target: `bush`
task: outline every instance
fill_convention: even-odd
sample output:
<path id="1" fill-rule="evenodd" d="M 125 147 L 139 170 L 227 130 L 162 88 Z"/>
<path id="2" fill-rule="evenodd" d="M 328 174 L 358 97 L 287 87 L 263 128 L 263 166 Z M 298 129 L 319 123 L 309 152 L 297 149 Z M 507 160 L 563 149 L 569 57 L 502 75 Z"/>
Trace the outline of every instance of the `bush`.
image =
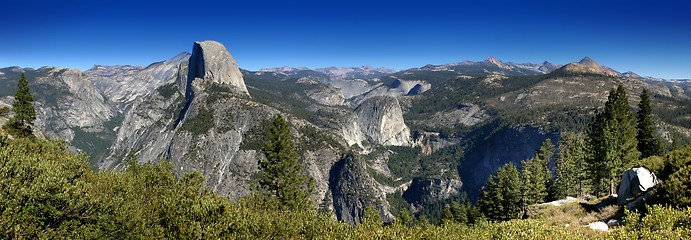
<path id="1" fill-rule="evenodd" d="M 674 173 L 684 167 L 691 164 L 691 146 L 668 153 L 665 157 L 665 166 L 663 170 L 658 177 L 663 180 L 667 178 Z"/>
<path id="2" fill-rule="evenodd" d="M 8 116 L 10 112 L 10 108 L 7 106 L 3 107 L 1 107 L 0 110 L 0 117 L 8 117 Z"/>
<path id="3" fill-rule="evenodd" d="M 178 178 L 172 171 L 172 164 L 166 160 L 156 164 L 139 164 L 135 162 L 125 171 L 107 171 L 95 173 L 89 168 L 86 155 L 75 155 L 67 151 L 66 144 L 61 141 L 48 141 L 36 139 L 19 139 L 10 141 L 0 148 L 0 191 L 0 239 L 25 238 L 108 238 L 112 239 L 141 238 L 217 238 L 229 234 L 228 226 L 233 218 L 227 214 L 232 203 L 204 187 L 205 180 L 199 172 L 188 173 Z"/>
<path id="4" fill-rule="evenodd" d="M 659 177 L 665 167 L 665 161 L 662 157 L 656 156 L 652 156 L 647 158 L 639 160 L 639 166 L 643 167 L 654 173 Z"/>
<path id="5" fill-rule="evenodd" d="M 663 182 L 661 191 L 660 195 L 663 200 L 675 206 L 680 207 L 691 207 L 691 166 L 686 166 L 672 174 L 665 182 Z"/>
<path id="6" fill-rule="evenodd" d="M 626 211 L 623 223 L 623 227 L 614 230 L 608 237 L 614 239 L 683 239 L 684 236 L 691 236 L 691 225 L 688 224 L 691 222 L 691 208 L 687 208 L 682 210 L 677 210 L 670 207 L 665 207 L 657 205 L 647 207 L 647 215 L 643 215 L 637 212 Z"/>
<path id="7" fill-rule="evenodd" d="M 662 157 L 653 156 L 639 161 L 640 166 L 644 167 L 652 171 L 662 182 L 655 193 L 653 198 L 651 199 L 651 203 L 664 204 L 668 204 L 675 207 L 682 207 L 691 206 L 691 146 L 682 149 L 673 151 Z"/>
<path id="8" fill-rule="evenodd" d="M 80 228 L 80 223 L 93 207 L 85 198 L 84 186 L 93 175 L 88 166 L 86 157 L 82 155 L 77 156 L 67 152 L 65 143 L 61 141 L 41 141 L 25 138 L 21 138 L 10 142 L 0 148 L 0 193 L 0 238 L 37 238 L 39 233 L 51 233 L 57 231 L 71 232 Z"/>

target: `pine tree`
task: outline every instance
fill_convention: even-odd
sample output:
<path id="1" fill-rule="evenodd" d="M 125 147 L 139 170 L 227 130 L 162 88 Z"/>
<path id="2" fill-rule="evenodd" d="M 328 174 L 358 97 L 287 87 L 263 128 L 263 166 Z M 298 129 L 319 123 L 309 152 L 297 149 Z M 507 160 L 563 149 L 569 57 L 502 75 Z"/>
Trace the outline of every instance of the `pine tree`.
<path id="1" fill-rule="evenodd" d="M 537 158 L 522 161 L 521 164 L 522 168 L 521 173 L 521 201 L 522 210 L 525 211 L 526 207 L 533 204 L 545 202 L 544 201 L 547 195 L 547 188 L 545 182 L 546 177 L 542 160 L 536 157 Z"/>
<path id="2" fill-rule="evenodd" d="M 522 205 L 522 209 L 524 212 L 528 205 L 545 202 L 547 198 L 549 190 L 552 185 L 552 174 L 549 168 L 549 162 L 554 154 L 554 146 L 548 137 L 537 151 L 535 157 L 532 159 L 522 161 L 521 164 L 522 169 L 520 174 L 521 180 L 521 188 L 522 192 L 521 197 Z"/>
<path id="3" fill-rule="evenodd" d="M 518 218 L 521 208 L 521 195 L 520 180 L 518 170 L 511 162 L 502 167 L 493 175 L 489 178 L 478 201 L 482 213 L 490 219 L 495 220 L 508 220 Z"/>
<path id="4" fill-rule="evenodd" d="M 466 224 L 468 223 L 468 211 L 465 204 L 462 204 L 458 201 L 454 201 L 451 206 L 451 210 L 453 214 L 455 222 Z"/>
<path id="5" fill-rule="evenodd" d="M 402 208 L 399 212 L 397 217 L 396 222 L 400 224 L 405 226 L 409 226 L 412 223 L 413 219 L 409 210 L 407 209 L 409 208 Z"/>
<path id="6" fill-rule="evenodd" d="M 298 155 L 295 151 L 294 143 L 290 134 L 290 129 L 287 123 L 279 113 L 273 120 L 271 125 L 268 130 L 268 141 L 264 143 L 262 151 L 267 158 L 259 160 L 259 168 L 261 171 L 256 178 L 261 192 L 277 199 L 280 204 L 279 208 L 292 210 L 303 209 L 307 209 L 311 207 L 310 197 L 314 186 L 314 180 L 310 177 L 302 172 L 302 168 L 298 160 Z"/>
<path id="7" fill-rule="evenodd" d="M 645 88 L 641 93 L 640 97 L 639 108 L 637 115 L 637 137 L 638 143 L 637 148 L 641 154 L 641 158 L 646 158 L 652 156 L 659 156 L 663 154 L 663 150 L 662 145 L 659 139 L 655 137 L 652 115 L 652 109 L 650 96 L 647 90 Z"/>
<path id="8" fill-rule="evenodd" d="M 443 209 L 440 219 L 440 225 L 447 225 L 454 222 L 455 221 L 453 213 L 451 207 L 451 205 L 447 204 L 446 204 Z"/>
<path id="9" fill-rule="evenodd" d="M 635 124 L 635 117 L 628 103 L 626 92 L 623 86 L 619 85 L 619 88 L 611 90 L 603 112 L 597 114 L 589 130 L 589 144 L 593 154 L 588 160 L 589 173 L 596 186 L 596 193 L 598 194 L 609 185 L 609 194 L 614 193 L 614 188 L 615 182 L 620 174 L 624 171 L 626 167 L 638 160 L 640 153 L 637 149 L 636 131 Z"/>
<path id="10" fill-rule="evenodd" d="M 538 150 L 536 154 L 538 159 L 539 158 L 548 163 L 552 158 L 554 155 L 554 148 L 555 148 L 550 138 L 547 138 L 542 144 L 540 148 Z"/>
<path id="11" fill-rule="evenodd" d="M 543 198 L 540 194 L 542 198 L 538 200 L 541 202 L 551 200 L 548 193 L 552 190 L 554 181 L 552 172 L 550 168 L 549 169 L 549 164 L 552 160 L 554 156 L 554 151 L 555 147 L 550 138 L 547 138 L 543 143 L 539 149 L 536 154 L 536 159 L 540 164 L 539 173 L 545 187 L 545 194 Z"/>
<path id="12" fill-rule="evenodd" d="M 15 98 L 12 105 L 15 115 L 12 121 L 12 128 L 17 132 L 19 136 L 28 136 L 32 134 L 31 126 L 36 117 L 35 109 L 33 105 L 34 97 L 29 91 L 28 81 L 23 73 L 18 82 L 18 88 L 15 95 Z"/>
<path id="13" fill-rule="evenodd" d="M 585 162 L 586 158 L 588 158 L 585 140 L 583 136 L 571 134 L 565 134 L 562 139 L 559 145 L 559 151 L 555 165 L 556 169 L 556 175 L 555 180 L 551 194 L 556 199 L 561 199 L 567 196 L 577 196 L 584 193 L 586 185 Z"/>
<path id="14" fill-rule="evenodd" d="M 365 209 L 363 214 L 362 221 L 361 223 L 365 225 L 372 226 L 381 226 L 383 222 L 378 210 L 372 205 L 368 205 Z"/>

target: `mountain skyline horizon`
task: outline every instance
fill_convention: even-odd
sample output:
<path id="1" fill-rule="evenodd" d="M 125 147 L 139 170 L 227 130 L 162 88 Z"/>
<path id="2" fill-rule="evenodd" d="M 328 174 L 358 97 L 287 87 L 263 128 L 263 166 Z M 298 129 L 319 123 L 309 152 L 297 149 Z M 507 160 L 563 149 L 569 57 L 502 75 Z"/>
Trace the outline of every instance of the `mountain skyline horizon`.
<path id="1" fill-rule="evenodd" d="M 429 66 L 451 66 L 461 64 L 468 64 L 493 63 L 497 61 L 501 64 L 510 64 L 514 66 L 521 65 L 543 65 L 550 64 L 558 68 L 560 68 L 572 63 L 593 62 L 600 66 L 608 67 L 607 65 L 601 64 L 596 60 L 587 56 L 583 56 L 580 60 L 563 63 L 557 63 L 547 60 L 536 62 L 518 62 L 506 61 L 489 56 L 483 60 L 472 60 L 468 59 L 459 61 L 437 64 L 433 64 L 429 63 L 415 67 L 401 69 L 385 66 L 375 66 L 368 64 L 364 64 L 348 66 L 340 66 L 334 65 L 310 67 L 302 66 L 292 66 L 288 65 L 282 66 L 277 66 L 261 67 L 257 69 L 250 69 L 242 67 L 240 62 L 240 69 L 253 72 L 275 72 L 301 70 L 326 71 L 331 68 L 344 69 L 357 69 L 370 68 L 376 70 L 386 71 L 392 73 L 415 69 L 420 69 Z M 183 51 L 167 59 L 152 62 L 145 65 L 141 64 L 137 65 L 131 64 L 115 64 L 111 65 L 99 64 L 94 64 L 87 68 L 78 68 L 56 65 L 46 65 L 38 67 L 13 65 L 9 66 L 0 66 L 0 68 L 13 68 L 11 67 L 38 69 L 45 67 L 52 67 L 72 69 L 76 69 L 82 71 L 86 71 L 93 70 L 99 67 L 106 67 L 129 66 L 139 68 L 145 68 L 156 63 L 170 61 L 179 57 L 184 54 L 191 55 L 188 51 Z M 638 76 L 644 78 L 671 80 L 691 80 L 691 78 L 666 78 L 655 76 L 640 75 L 636 70 L 630 70 L 612 69 L 622 74 Z"/>
<path id="2" fill-rule="evenodd" d="M 611 68 L 635 72 L 641 75 L 672 79 L 691 78 L 691 32 L 685 30 L 691 19 L 686 10 L 691 9 L 691 2 L 683 1 L 647 2 L 591 1 L 568 2 L 538 1 L 522 2 L 501 0 L 488 2 L 438 1 L 417 2 L 409 1 L 291 1 L 233 2 L 202 0 L 193 2 L 169 1 L 164 4 L 153 1 L 138 1 L 98 2 L 78 0 L 61 1 L 11 0 L 4 5 L 7 13 L 0 16 L 4 34 L 0 41 L 0 66 L 21 66 L 36 67 L 51 65 L 85 69 L 95 65 L 144 65 L 165 59 L 189 48 L 192 42 L 210 39 L 224 43 L 243 68 L 255 70 L 274 66 L 300 66 L 315 68 L 326 66 L 358 66 L 364 64 L 399 69 L 407 69 L 431 64 L 436 65 L 467 60 L 482 60 L 488 56 L 514 63 L 538 63 L 546 60 L 556 63 L 566 63 L 588 56 Z"/>

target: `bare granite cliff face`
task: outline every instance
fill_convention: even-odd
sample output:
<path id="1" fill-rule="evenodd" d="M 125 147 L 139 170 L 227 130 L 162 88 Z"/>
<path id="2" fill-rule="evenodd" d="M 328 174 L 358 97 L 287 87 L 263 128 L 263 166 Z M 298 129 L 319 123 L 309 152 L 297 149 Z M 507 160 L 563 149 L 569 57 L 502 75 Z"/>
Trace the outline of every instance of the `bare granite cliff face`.
<path id="1" fill-rule="evenodd" d="M 347 154 L 331 168 L 330 175 L 330 186 L 332 194 L 333 206 L 338 220 L 353 224 L 357 224 L 361 223 L 365 208 L 371 205 L 375 207 L 384 221 L 388 222 L 392 220 L 394 216 L 386 209 L 391 209 L 386 199 L 386 195 L 381 193 L 378 189 L 378 184 L 367 172 L 367 166 L 363 160 L 350 154 Z"/>
<path id="2" fill-rule="evenodd" d="M 180 68 L 182 73 L 187 72 L 186 81 L 178 80 L 179 88 L 185 94 L 190 84 L 190 82 L 198 78 L 201 79 L 209 80 L 213 83 L 225 84 L 231 86 L 240 93 L 244 94 L 249 96 L 242 74 L 235 59 L 231 56 L 227 49 L 221 43 L 214 41 L 194 42 L 193 52 L 188 62 L 186 72 L 183 64 Z"/>
<path id="3" fill-rule="evenodd" d="M 459 177 L 456 174 L 455 176 L 435 177 L 417 177 L 412 179 L 410 186 L 402 193 L 402 197 L 409 203 L 416 207 L 422 207 L 426 204 L 429 204 L 446 199 L 460 193 L 462 183 Z"/>
<path id="4" fill-rule="evenodd" d="M 109 151 L 108 156 L 99 162 L 99 167 L 103 169 L 120 168 L 125 166 L 121 165 L 131 150 L 142 160 L 147 161 L 155 161 L 164 156 L 175 130 L 172 126 L 177 119 L 180 111 L 185 102 L 184 98 L 181 94 L 177 92 L 174 85 L 169 83 L 135 101 L 132 106 L 125 116 L 123 122 L 118 131 L 117 136 Z"/>
<path id="5" fill-rule="evenodd" d="M 374 97 L 364 101 L 360 106 L 354 110 L 358 118 L 357 123 L 366 138 L 370 142 L 384 145 L 407 146 L 411 145 L 411 140 L 410 131 L 404 121 L 402 111 L 397 99 L 393 97 Z"/>

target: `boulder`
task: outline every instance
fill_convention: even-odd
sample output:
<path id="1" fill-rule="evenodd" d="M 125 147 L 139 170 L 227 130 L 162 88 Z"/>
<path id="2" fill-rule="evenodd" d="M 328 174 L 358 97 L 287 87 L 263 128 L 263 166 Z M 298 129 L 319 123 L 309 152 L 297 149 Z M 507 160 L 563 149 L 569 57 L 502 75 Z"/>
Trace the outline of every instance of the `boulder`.
<path id="1" fill-rule="evenodd" d="M 658 184 L 658 180 L 654 173 L 651 172 L 645 168 L 642 167 L 638 168 L 632 168 L 624 172 L 622 176 L 618 191 L 617 204 L 618 206 L 624 205 L 629 202 L 631 198 L 637 198 L 641 194 L 643 194 Z"/>
<path id="2" fill-rule="evenodd" d="M 596 222 L 594 222 L 587 225 L 588 228 L 599 231 L 609 231 L 609 227 L 607 224 L 607 223 L 600 221 Z"/>
<path id="3" fill-rule="evenodd" d="M 611 220 L 607 221 L 607 226 L 611 228 L 619 226 L 622 223 L 619 220 L 615 219 L 609 219 Z"/>

